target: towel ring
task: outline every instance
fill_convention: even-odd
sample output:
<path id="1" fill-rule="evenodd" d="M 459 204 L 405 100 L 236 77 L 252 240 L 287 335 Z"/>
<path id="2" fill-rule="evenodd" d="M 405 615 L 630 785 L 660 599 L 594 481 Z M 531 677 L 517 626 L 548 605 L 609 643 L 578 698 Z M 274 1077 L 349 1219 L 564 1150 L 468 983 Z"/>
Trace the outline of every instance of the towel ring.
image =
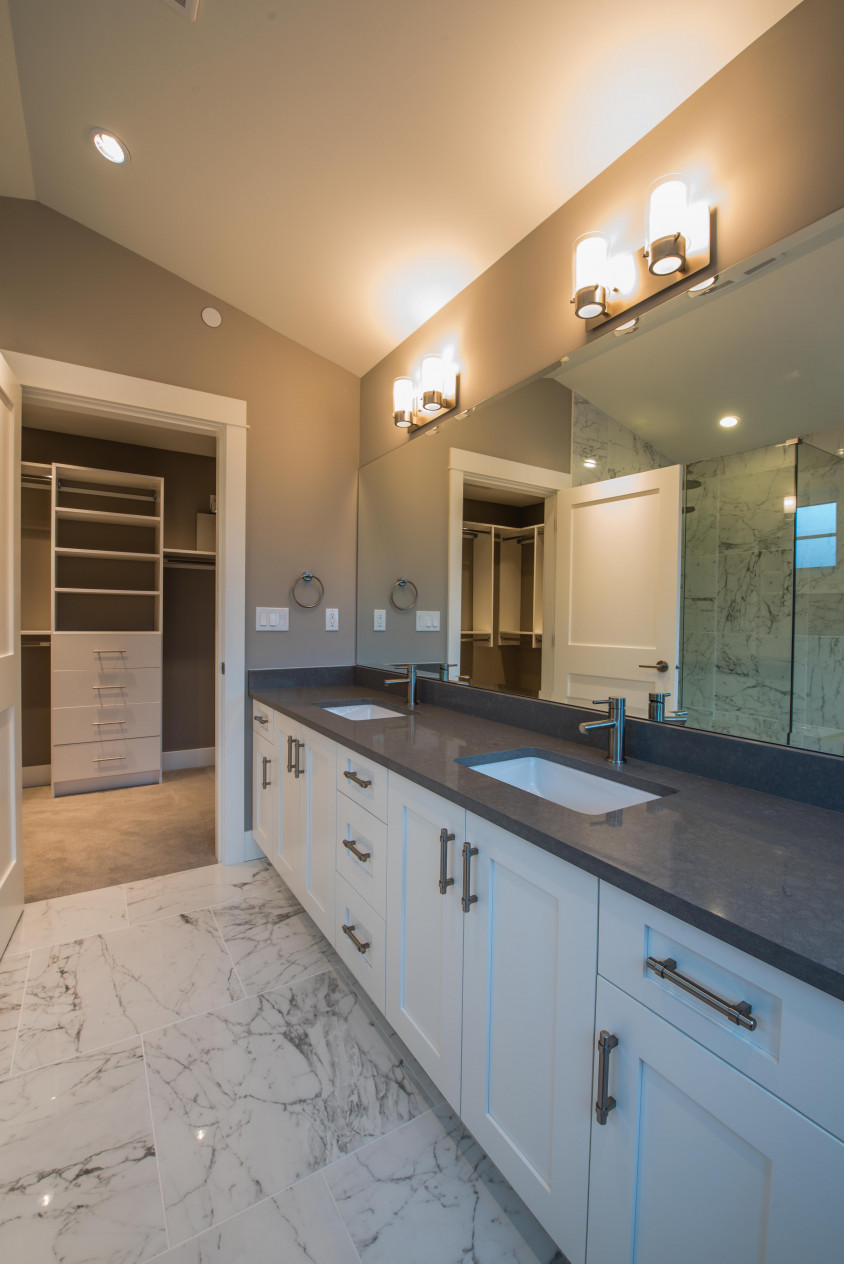
<path id="1" fill-rule="evenodd" d="M 411 581 L 404 577 L 399 577 L 394 584 L 390 593 L 390 603 L 397 611 L 408 611 L 414 608 L 418 599 L 418 590 L 415 584 Z M 413 590 L 413 598 L 408 605 L 403 606 L 398 604 L 395 599 L 396 589 L 408 587 Z"/>
<path id="2" fill-rule="evenodd" d="M 290 596 L 298 607 L 305 609 L 309 609 L 317 607 L 324 597 L 324 586 L 321 580 L 314 574 L 310 571 L 303 571 L 294 582 L 290 590 Z M 315 601 L 308 603 L 302 602 L 296 594 L 296 587 L 301 582 L 308 583 L 315 582 L 319 587 L 319 595 Z"/>

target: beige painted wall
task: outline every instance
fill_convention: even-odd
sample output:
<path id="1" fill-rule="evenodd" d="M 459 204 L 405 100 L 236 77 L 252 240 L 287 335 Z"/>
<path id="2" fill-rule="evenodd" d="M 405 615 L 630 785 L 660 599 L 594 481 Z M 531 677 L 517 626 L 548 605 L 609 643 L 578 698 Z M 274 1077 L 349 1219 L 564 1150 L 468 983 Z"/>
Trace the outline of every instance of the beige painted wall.
<path id="1" fill-rule="evenodd" d="M 461 409 L 479 403 L 582 345 L 588 335 L 570 308 L 572 242 L 584 231 L 605 227 L 641 238 L 648 183 L 664 173 L 677 170 L 692 173 L 716 208 L 714 256 L 717 267 L 728 267 L 844 205 L 844 74 L 840 63 L 844 39 L 844 4 L 839 0 L 806 0 L 729 64 L 652 131 L 497 262 L 364 377 L 361 388 L 361 463 L 408 443 L 391 423 L 392 378 L 412 372 L 424 353 L 454 344 L 461 369 Z M 612 67 L 607 67 L 607 90 L 612 91 Z"/>
<path id="2" fill-rule="evenodd" d="M 355 564 L 359 381 L 355 376 L 141 257 L 35 202 L 0 198 L 0 347 L 244 399 L 248 407 L 247 473 L 246 660 L 249 667 L 345 663 L 354 661 Z M 325 633 L 323 609 L 308 615 L 293 608 L 287 594 L 291 580 L 308 567 L 326 582 L 326 603 L 340 609 L 340 633 Z M 259 634 L 254 631 L 255 605 L 291 606 L 289 634 Z M 200 321 L 200 308 L 210 303 L 223 313 L 223 325 L 214 331 Z"/>

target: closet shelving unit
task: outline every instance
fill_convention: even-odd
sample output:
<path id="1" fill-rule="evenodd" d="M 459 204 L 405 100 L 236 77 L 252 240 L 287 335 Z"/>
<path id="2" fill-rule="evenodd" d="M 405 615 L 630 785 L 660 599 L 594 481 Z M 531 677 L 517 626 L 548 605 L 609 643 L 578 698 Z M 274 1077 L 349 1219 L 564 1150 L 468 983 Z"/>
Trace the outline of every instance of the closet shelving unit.
<path id="1" fill-rule="evenodd" d="M 463 521 L 463 537 L 471 546 L 471 572 L 469 592 L 464 594 L 462 609 L 461 640 L 489 646 L 493 645 L 493 624 L 495 572 L 494 528 L 487 524 Z"/>
<path id="2" fill-rule="evenodd" d="M 472 573 L 465 577 L 461 640 L 491 647 L 529 643 L 532 648 L 541 647 L 543 618 L 544 526 L 515 527 L 463 521 L 463 537 L 471 546 L 469 560 L 464 546 L 464 559 Z"/>

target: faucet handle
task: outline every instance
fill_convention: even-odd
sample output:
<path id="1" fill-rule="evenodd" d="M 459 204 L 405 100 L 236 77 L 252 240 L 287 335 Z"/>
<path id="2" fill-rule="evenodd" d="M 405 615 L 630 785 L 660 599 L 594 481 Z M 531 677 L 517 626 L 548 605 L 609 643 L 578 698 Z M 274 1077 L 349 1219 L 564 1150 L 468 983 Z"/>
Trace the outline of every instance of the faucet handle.
<path id="1" fill-rule="evenodd" d="M 595 706 L 609 705 L 612 699 L 608 699 L 598 700 L 593 700 L 592 705 Z"/>

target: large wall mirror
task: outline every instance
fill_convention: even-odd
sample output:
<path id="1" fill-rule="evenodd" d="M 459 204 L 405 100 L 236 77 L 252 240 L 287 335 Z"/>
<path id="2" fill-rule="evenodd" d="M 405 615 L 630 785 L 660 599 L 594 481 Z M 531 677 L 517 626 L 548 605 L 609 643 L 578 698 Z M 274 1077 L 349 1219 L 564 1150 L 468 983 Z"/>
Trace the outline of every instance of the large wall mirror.
<path id="1" fill-rule="evenodd" d="M 368 665 L 441 664 L 447 677 L 490 689 L 585 705 L 612 692 L 627 696 L 632 712 L 646 715 L 650 693 L 667 693 L 666 711 L 684 710 L 689 726 L 844 755 L 844 322 L 835 305 L 844 277 L 844 211 L 718 276 L 709 289 L 692 293 L 687 287 L 642 316 L 631 331 L 607 331 L 544 372 L 468 412 L 447 418 L 360 470 L 358 659 Z M 399 578 L 408 578 L 419 592 L 413 607 L 410 587 L 393 588 Z M 376 611 L 387 609 L 386 628 L 376 632 Z"/>

